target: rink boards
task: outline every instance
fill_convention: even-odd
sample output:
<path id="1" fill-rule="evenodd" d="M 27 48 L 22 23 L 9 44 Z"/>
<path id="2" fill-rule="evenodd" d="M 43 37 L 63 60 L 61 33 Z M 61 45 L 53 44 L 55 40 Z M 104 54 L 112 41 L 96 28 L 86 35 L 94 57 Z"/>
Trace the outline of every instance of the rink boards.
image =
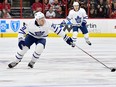
<path id="1" fill-rule="evenodd" d="M 116 20 L 114 19 L 88 19 L 87 22 L 87 27 L 90 34 L 90 37 L 116 37 Z M 31 19 L 0 19 L 0 37 L 17 37 L 18 33 L 18 30 L 22 27 L 24 22 L 28 24 L 30 20 L 33 20 Z M 72 36 L 72 29 L 70 25 L 65 27 L 64 26 L 64 30 L 67 34 L 68 33 L 69 36 Z M 54 23 L 59 24 L 65 19 L 47 19 L 49 20 L 53 22 Z M 51 31 L 50 30 L 49 37 L 58 37 L 56 34 Z M 80 32 L 78 36 L 81 37 L 83 36 L 80 31 L 78 32 Z"/>

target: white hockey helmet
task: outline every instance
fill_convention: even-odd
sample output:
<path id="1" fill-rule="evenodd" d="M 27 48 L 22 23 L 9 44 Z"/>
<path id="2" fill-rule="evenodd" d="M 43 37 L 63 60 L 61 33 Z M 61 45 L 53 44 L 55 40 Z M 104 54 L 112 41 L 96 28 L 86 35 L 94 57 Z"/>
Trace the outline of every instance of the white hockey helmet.
<path id="1" fill-rule="evenodd" d="M 40 19 L 44 17 L 45 17 L 43 13 L 42 12 L 38 12 L 34 14 L 35 18 L 36 19 Z"/>
<path id="2" fill-rule="evenodd" d="M 75 2 L 74 1 L 73 6 L 78 5 L 79 7 L 79 3 L 77 2 Z"/>

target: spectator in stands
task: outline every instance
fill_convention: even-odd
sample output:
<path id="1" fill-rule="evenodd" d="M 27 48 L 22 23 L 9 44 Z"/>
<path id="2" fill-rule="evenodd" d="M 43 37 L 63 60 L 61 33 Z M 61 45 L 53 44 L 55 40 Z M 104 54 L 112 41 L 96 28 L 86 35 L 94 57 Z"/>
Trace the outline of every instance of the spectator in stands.
<path id="1" fill-rule="evenodd" d="M 39 2 L 39 0 L 35 0 L 35 4 L 34 2 L 32 6 L 33 14 L 39 11 L 43 12 L 42 11 L 42 6 L 43 8 L 42 3 Z"/>
<path id="2" fill-rule="evenodd" d="M 100 18 L 104 18 L 105 16 L 105 8 L 106 10 L 104 0 L 98 0 L 97 7 L 97 17 Z"/>
<path id="3" fill-rule="evenodd" d="M 66 6 L 68 2 L 66 1 L 68 0 L 58 0 L 60 5 L 62 6 Z"/>
<path id="4" fill-rule="evenodd" d="M 0 3 L 0 18 L 2 18 L 2 12 L 3 8 L 2 3 Z"/>
<path id="5" fill-rule="evenodd" d="M 90 19 L 91 18 L 95 18 L 97 14 L 97 12 L 96 8 L 97 4 L 96 0 L 91 0 L 90 2 L 90 6 L 89 9 L 90 7 L 89 14 Z"/>
<path id="6" fill-rule="evenodd" d="M 54 0 L 54 2 L 52 4 L 53 8 L 56 13 L 56 18 L 64 18 L 65 17 L 64 14 L 64 10 L 66 12 L 66 4 L 65 6 L 62 2 L 62 0 Z M 65 14 L 66 14 L 67 13 L 65 13 Z"/>
<path id="7" fill-rule="evenodd" d="M 12 7 L 13 1 L 13 0 L 8 0 L 8 2 Z"/>
<path id="8" fill-rule="evenodd" d="M 54 10 L 57 11 L 59 9 L 60 5 L 59 1 L 58 0 L 54 0 L 54 2 L 52 4 Z"/>
<path id="9" fill-rule="evenodd" d="M 50 6 L 50 8 L 46 13 L 46 18 L 55 18 L 56 14 L 54 10 L 53 11 L 53 6 Z"/>
<path id="10" fill-rule="evenodd" d="M 73 7 L 73 3 L 75 0 L 68 0 L 68 4 L 67 8 L 68 6 L 68 11 L 70 11 Z M 77 1 L 75 2 L 79 2 L 79 0 L 78 1 L 76 0 Z"/>
<path id="11" fill-rule="evenodd" d="M 49 9 L 51 5 L 49 4 L 49 0 L 44 0 L 43 9 L 43 13 L 46 14 L 46 13 Z"/>
<path id="12" fill-rule="evenodd" d="M 116 18 L 116 2 L 115 0 L 112 4 L 112 9 L 111 18 Z"/>
<path id="13" fill-rule="evenodd" d="M 3 3 L 3 18 L 11 18 L 10 11 L 11 8 L 10 5 L 7 0 L 5 0 Z"/>
<path id="14" fill-rule="evenodd" d="M 29 0 L 30 2 L 30 6 L 32 6 L 35 1 L 36 0 Z"/>
<path id="15" fill-rule="evenodd" d="M 111 6 L 110 0 L 106 0 L 105 3 L 105 16 L 103 17 L 108 18 L 110 17 L 110 12 L 111 8 L 110 10 Z"/>
<path id="16" fill-rule="evenodd" d="M 91 18 L 95 18 L 97 14 L 97 11 L 95 7 L 95 4 L 91 3 L 93 4 L 90 4 L 90 8 L 89 17 Z"/>
<path id="17" fill-rule="evenodd" d="M 68 2 L 67 0 L 61 0 L 62 3 L 66 5 Z"/>
<path id="18" fill-rule="evenodd" d="M 63 10 L 62 11 L 62 7 L 59 7 L 56 12 L 56 18 L 65 18 L 65 14 Z"/>
<path id="19" fill-rule="evenodd" d="M 54 1 L 55 0 L 49 0 L 49 4 L 51 5 Z"/>
<path id="20" fill-rule="evenodd" d="M 87 0 L 76 0 L 74 1 L 79 1 L 80 5 L 80 7 L 85 9 L 86 11 L 87 12 L 88 12 L 87 3 L 88 3 Z"/>
<path id="21" fill-rule="evenodd" d="M 68 13 L 67 8 L 67 2 L 68 4 L 67 0 L 59 0 L 60 6 L 58 9 L 58 10 L 61 9 L 63 13 L 63 18 L 67 16 Z M 65 11 L 65 15 L 64 13 Z"/>

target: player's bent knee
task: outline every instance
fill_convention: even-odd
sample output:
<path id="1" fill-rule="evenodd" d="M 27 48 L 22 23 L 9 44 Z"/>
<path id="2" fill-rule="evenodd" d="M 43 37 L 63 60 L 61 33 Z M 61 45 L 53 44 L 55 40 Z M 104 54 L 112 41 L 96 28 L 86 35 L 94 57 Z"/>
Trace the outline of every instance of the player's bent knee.
<path id="1" fill-rule="evenodd" d="M 18 51 L 20 52 L 19 53 L 22 55 L 23 55 L 30 49 L 26 46 L 23 46 L 23 49 Z"/>
<path id="2" fill-rule="evenodd" d="M 35 52 L 41 54 L 43 52 L 44 46 L 43 44 L 39 43 L 38 43 L 36 47 Z"/>

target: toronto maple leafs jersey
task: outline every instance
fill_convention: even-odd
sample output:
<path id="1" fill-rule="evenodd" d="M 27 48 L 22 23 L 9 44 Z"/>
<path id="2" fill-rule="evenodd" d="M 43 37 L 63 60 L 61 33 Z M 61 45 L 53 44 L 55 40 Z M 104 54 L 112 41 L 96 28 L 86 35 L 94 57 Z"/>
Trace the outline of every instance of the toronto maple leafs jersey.
<path id="1" fill-rule="evenodd" d="M 71 23 L 75 25 L 75 24 L 79 26 L 81 26 L 81 24 L 84 20 L 85 22 L 88 17 L 85 10 L 82 8 L 81 8 L 77 11 L 73 10 L 75 9 L 71 10 L 70 11 L 68 17 L 67 15 L 67 20 L 71 22 Z"/>
<path id="2" fill-rule="evenodd" d="M 19 31 L 18 37 L 20 38 L 24 38 L 22 39 L 26 38 L 24 37 L 27 33 L 28 34 L 34 37 L 39 39 L 40 38 L 46 38 L 48 36 L 49 30 L 50 29 L 51 30 L 60 36 L 64 37 L 65 35 L 65 33 L 62 28 L 59 27 L 55 24 L 50 21 L 45 19 L 45 22 L 43 26 L 37 25 L 36 21 L 35 20 L 35 19 L 32 20 L 28 23 L 30 24 L 25 24 Z"/>

